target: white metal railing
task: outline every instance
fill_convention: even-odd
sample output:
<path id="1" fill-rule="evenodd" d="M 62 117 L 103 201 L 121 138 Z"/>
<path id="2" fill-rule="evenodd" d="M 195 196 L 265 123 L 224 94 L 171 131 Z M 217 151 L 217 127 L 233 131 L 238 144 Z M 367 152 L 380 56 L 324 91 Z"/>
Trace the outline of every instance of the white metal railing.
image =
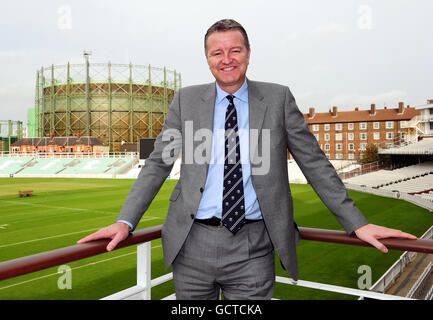
<path id="1" fill-rule="evenodd" d="M 137 284 L 134 286 L 105 297 L 100 300 L 151 300 L 151 289 L 154 287 L 173 279 L 172 273 L 166 274 L 155 279 L 151 279 L 151 241 L 148 241 L 141 244 L 137 245 Z M 403 297 L 375 292 L 367 290 L 356 289 L 320 283 L 302 280 L 293 281 L 293 279 L 286 277 L 276 276 L 276 282 L 286 284 L 315 289 L 368 298 L 383 300 L 412 300 L 409 298 Z M 171 300 L 175 299 L 175 294 L 172 294 L 162 299 L 165 300 Z"/>
<path id="2" fill-rule="evenodd" d="M 122 152 L 112 153 L 114 152 L 107 153 L 79 152 L 62 152 L 64 153 L 56 152 L 45 153 L 19 152 L 11 152 L 13 153 L 5 152 L 0 152 L 0 157 L 23 157 L 46 158 L 104 158 L 133 158 L 138 156 L 138 152 Z"/>
<path id="3" fill-rule="evenodd" d="M 426 294 L 425 299 L 426 300 L 433 300 L 433 285 L 432 285 L 428 293 Z"/>
<path id="4" fill-rule="evenodd" d="M 433 121 L 433 115 L 421 115 L 414 117 L 415 119 L 415 121 L 426 122 L 428 122 Z"/>
<path id="5" fill-rule="evenodd" d="M 406 296 L 406 297 L 411 298 L 415 295 L 415 294 L 432 271 L 432 262 L 430 262 L 421 275 L 414 284 L 411 288 Z"/>

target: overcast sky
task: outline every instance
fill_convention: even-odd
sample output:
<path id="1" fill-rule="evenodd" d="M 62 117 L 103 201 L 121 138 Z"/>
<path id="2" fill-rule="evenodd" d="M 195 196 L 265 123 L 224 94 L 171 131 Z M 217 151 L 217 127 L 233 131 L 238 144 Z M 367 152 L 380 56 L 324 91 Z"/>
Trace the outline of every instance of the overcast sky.
<path id="1" fill-rule="evenodd" d="M 10 1 L 0 0 L 0 120 L 27 120 L 27 109 L 34 106 L 36 69 L 49 66 L 84 62 L 82 55 L 83 49 L 92 50 L 91 62 L 130 63 L 166 67 L 181 73 L 183 86 L 213 81 L 204 56 L 203 47 L 204 33 L 211 24 L 222 18 L 233 18 L 242 24 L 248 32 L 252 50 L 249 69 L 247 75 L 250 79 L 280 83 L 290 87 L 302 112 L 307 113 L 309 107 L 315 107 L 317 111 L 327 111 L 333 106 L 338 106 L 339 110 L 352 110 L 356 106 L 367 110 L 372 102 L 379 108 L 396 107 L 399 101 L 415 106 L 425 105 L 427 99 L 433 99 L 433 0 L 381 0 L 371 1 L 353 0 L 327 1 L 323 0 L 209 1 L 154 1 L 132 0 L 114 1 L 78 0 Z"/>

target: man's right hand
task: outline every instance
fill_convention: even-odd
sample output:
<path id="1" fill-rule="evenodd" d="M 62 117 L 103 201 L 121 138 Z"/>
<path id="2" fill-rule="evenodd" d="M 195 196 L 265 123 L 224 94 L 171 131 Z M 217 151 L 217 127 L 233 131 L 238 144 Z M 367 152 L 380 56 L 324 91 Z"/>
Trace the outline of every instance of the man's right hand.
<path id="1" fill-rule="evenodd" d="M 129 226 L 126 224 L 121 222 L 117 222 L 113 224 L 83 238 L 76 242 L 79 244 L 85 243 L 91 241 L 99 239 L 105 239 L 109 238 L 112 239 L 106 247 L 107 251 L 112 251 L 118 244 L 120 242 L 127 238 L 129 234 Z"/>

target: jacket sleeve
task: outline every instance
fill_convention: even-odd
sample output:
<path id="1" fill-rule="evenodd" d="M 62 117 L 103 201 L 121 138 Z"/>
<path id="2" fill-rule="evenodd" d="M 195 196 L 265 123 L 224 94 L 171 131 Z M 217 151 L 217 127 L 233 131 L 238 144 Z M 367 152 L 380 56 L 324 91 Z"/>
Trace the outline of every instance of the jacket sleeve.
<path id="1" fill-rule="evenodd" d="M 309 183 L 322 201 L 335 216 L 348 234 L 353 234 L 356 229 L 368 223 L 366 219 L 360 211 L 355 205 L 354 201 L 348 196 L 346 188 L 338 176 L 334 168 L 320 148 L 316 139 L 310 131 L 302 113 L 301 113 L 289 88 L 287 88 L 285 98 L 284 111 L 287 146 L 292 155 Z"/>
<path id="2" fill-rule="evenodd" d="M 139 221 L 144 213 L 148 208 L 164 182 L 170 173 L 174 163 L 178 156 L 182 146 L 182 142 L 181 133 L 182 129 L 180 117 L 180 89 L 175 96 L 170 106 L 161 132 L 156 139 L 154 145 L 154 149 L 149 158 L 145 160 L 145 164 L 141 170 L 124 203 L 117 220 L 128 221 L 133 227 L 131 231 L 135 229 Z"/>

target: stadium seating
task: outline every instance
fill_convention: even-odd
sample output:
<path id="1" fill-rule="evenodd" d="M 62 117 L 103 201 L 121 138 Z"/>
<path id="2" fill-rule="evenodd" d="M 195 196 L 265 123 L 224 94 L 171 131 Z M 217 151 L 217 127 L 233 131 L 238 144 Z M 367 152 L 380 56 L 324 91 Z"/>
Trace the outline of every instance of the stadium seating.
<path id="1" fill-rule="evenodd" d="M 56 176 L 63 177 L 86 174 L 92 174 L 105 175 L 111 177 L 121 169 L 135 161 L 136 161 L 136 158 L 50 158 L 28 157 L 0 157 L 0 175 L 5 177 L 12 174 L 18 177 L 35 176 Z"/>
<path id="2" fill-rule="evenodd" d="M 124 166 L 125 166 L 131 163 L 136 159 L 132 158 L 124 158 L 122 159 L 115 159 L 118 161 L 113 162 L 105 172 L 106 173 L 112 173 L 117 171 Z"/>
<path id="3" fill-rule="evenodd" d="M 426 190 L 433 189 L 433 174 L 430 174 L 422 176 L 406 180 L 396 183 L 390 184 L 381 188 L 389 190 L 398 190 L 398 191 L 407 193 L 418 192 Z"/>
<path id="4" fill-rule="evenodd" d="M 0 160 L 0 174 L 6 175 L 15 174 L 22 170 L 24 166 L 33 160 L 33 157 L 1 157 Z"/>
<path id="5" fill-rule="evenodd" d="M 113 168 L 113 164 L 120 160 L 116 158 L 84 158 L 82 159 L 75 159 L 80 161 L 74 165 L 69 166 L 61 172 L 62 175 L 67 174 L 76 174 L 97 173 L 105 173 L 109 170 Z"/>
<path id="6" fill-rule="evenodd" d="M 431 161 L 419 164 L 409 166 L 393 170 L 381 170 L 350 178 L 345 180 L 345 182 L 353 184 L 363 185 L 374 188 L 387 187 L 391 185 L 401 183 L 401 182 L 429 175 L 433 181 L 433 162 Z M 392 189 L 398 189 L 397 187 L 391 188 Z"/>
<path id="7" fill-rule="evenodd" d="M 50 158 L 38 158 L 40 159 L 35 159 L 31 162 L 29 166 L 25 167 L 24 169 L 20 171 L 20 174 L 27 175 L 55 174 L 64 170 L 66 165 L 74 160 L 71 159 L 64 159 L 58 158 L 54 159 Z"/>

